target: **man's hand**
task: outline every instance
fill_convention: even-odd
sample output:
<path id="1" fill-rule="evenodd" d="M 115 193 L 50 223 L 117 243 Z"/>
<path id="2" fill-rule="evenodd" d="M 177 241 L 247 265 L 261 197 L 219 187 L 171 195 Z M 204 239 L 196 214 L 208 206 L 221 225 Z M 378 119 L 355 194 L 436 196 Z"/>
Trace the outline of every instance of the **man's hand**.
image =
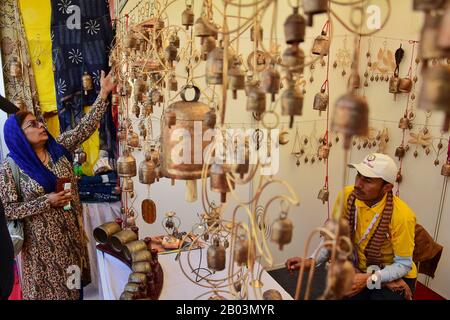
<path id="1" fill-rule="evenodd" d="M 114 78 L 111 70 L 107 76 L 105 76 L 105 73 L 102 69 L 101 73 L 100 86 L 101 84 L 100 95 L 103 100 L 106 100 L 109 94 L 114 88 L 116 85 Z"/>
<path id="2" fill-rule="evenodd" d="M 310 258 L 306 259 L 299 257 L 294 257 L 289 259 L 285 262 L 285 264 L 287 269 L 291 272 L 292 272 L 295 270 L 299 270 L 303 260 L 305 264 L 305 269 L 310 269 L 314 262 L 314 260 Z"/>
<path id="3" fill-rule="evenodd" d="M 353 279 L 353 284 L 351 290 L 347 293 L 346 294 L 347 297 L 351 297 L 357 294 L 367 287 L 367 281 L 371 275 L 372 274 L 364 273 L 356 273 Z"/>

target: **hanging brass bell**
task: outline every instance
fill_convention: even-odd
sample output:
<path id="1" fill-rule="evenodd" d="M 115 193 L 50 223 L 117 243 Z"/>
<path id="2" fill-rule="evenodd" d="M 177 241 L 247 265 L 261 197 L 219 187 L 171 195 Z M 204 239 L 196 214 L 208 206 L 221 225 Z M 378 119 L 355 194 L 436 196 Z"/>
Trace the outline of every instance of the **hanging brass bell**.
<path id="1" fill-rule="evenodd" d="M 314 99 L 313 108 L 314 110 L 318 110 L 319 112 L 319 116 L 320 116 L 322 111 L 326 111 L 328 107 L 329 99 L 329 97 L 327 93 L 325 93 L 325 89 L 321 89 L 321 92 L 316 94 Z"/>
<path id="2" fill-rule="evenodd" d="M 251 29 L 250 30 L 250 39 L 253 43 L 256 39 L 257 29 L 259 30 L 259 41 L 262 41 L 263 37 L 263 29 L 261 25 L 257 25 L 259 26 L 256 28 L 252 25 Z"/>
<path id="3" fill-rule="evenodd" d="M 430 11 L 436 10 L 443 7 L 443 4 L 447 1 L 443 0 L 414 0 L 413 3 L 413 9 L 416 11 L 425 11 L 429 12 Z"/>
<path id="4" fill-rule="evenodd" d="M 139 148 L 140 146 L 139 139 L 139 135 L 133 131 L 131 129 L 128 134 L 128 138 L 127 143 L 129 147 L 134 148 Z"/>
<path id="5" fill-rule="evenodd" d="M 304 72 L 305 56 L 304 52 L 303 51 L 299 46 L 295 45 L 291 45 L 283 52 L 282 59 L 282 63 L 289 68 L 289 71 L 293 73 L 298 73 L 302 74 Z"/>
<path id="6" fill-rule="evenodd" d="M 201 55 L 203 60 L 206 61 L 209 53 L 216 48 L 216 41 L 214 37 L 212 36 L 208 36 L 210 37 L 201 38 L 204 39 L 204 40 L 201 45 Z"/>
<path id="7" fill-rule="evenodd" d="M 443 131 L 448 131 L 450 122 L 450 66 L 436 65 L 426 70 L 424 76 L 420 97 L 419 102 L 419 108 L 429 111 L 434 110 L 444 111 L 445 115 L 445 119 L 443 127 Z"/>
<path id="8" fill-rule="evenodd" d="M 259 87 L 259 82 L 256 78 L 255 80 L 252 75 L 248 75 L 246 80 L 245 83 L 245 90 L 246 96 L 248 96 L 251 90 Z"/>
<path id="9" fill-rule="evenodd" d="M 178 91 L 178 83 L 176 78 L 174 74 L 173 76 L 170 77 L 169 82 L 169 90 L 172 91 Z"/>
<path id="10" fill-rule="evenodd" d="M 318 148 L 317 155 L 318 157 L 322 159 L 328 159 L 330 150 L 330 147 L 327 145 L 323 144 Z"/>
<path id="11" fill-rule="evenodd" d="M 122 188 L 122 192 L 129 193 L 133 192 L 134 191 L 134 187 L 133 180 L 129 177 L 124 177 Z"/>
<path id="12" fill-rule="evenodd" d="M 136 160 L 130 153 L 128 149 L 124 150 L 123 155 L 118 158 L 117 163 L 117 172 L 120 177 L 132 177 L 136 176 Z"/>
<path id="13" fill-rule="evenodd" d="M 272 100 L 273 103 L 275 100 L 275 95 L 279 92 L 280 88 L 281 80 L 280 74 L 275 68 L 273 64 L 271 64 L 270 67 L 265 70 L 261 75 L 261 86 L 263 91 L 267 93 L 271 94 Z"/>
<path id="14" fill-rule="evenodd" d="M 247 263 L 249 247 L 248 240 L 241 239 L 237 239 L 235 244 L 234 251 L 234 260 L 238 266 L 246 265 Z"/>
<path id="15" fill-rule="evenodd" d="M 215 127 L 216 123 L 216 119 L 217 117 L 215 112 L 212 108 L 210 111 L 205 114 L 205 117 L 203 121 L 205 126 L 212 129 L 213 128 Z"/>
<path id="16" fill-rule="evenodd" d="M 409 119 L 406 117 L 402 117 L 404 118 L 401 118 L 399 122 L 399 126 L 398 127 L 403 130 L 405 130 L 409 129 L 410 123 Z"/>
<path id="17" fill-rule="evenodd" d="M 192 5 L 188 4 L 187 3 L 186 8 L 182 13 L 182 25 L 185 26 L 186 30 L 188 30 L 190 26 L 193 26 L 194 24 L 194 13 L 192 9 Z"/>
<path id="18" fill-rule="evenodd" d="M 399 82 L 398 88 L 399 92 L 404 93 L 410 93 L 412 89 L 413 83 L 412 79 L 408 78 L 410 77 L 404 77 L 406 78 L 401 78 Z"/>
<path id="19" fill-rule="evenodd" d="M 177 48 L 173 42 L 170 42 L 168 46 L 166 48 L 164 52 L 164 56 L 167 62 L 168 60 L 170 67 L 172 67 L 174 61 L 176 60 L 178 52 Z"/>
<path id="20" fill-rule="evenodd" d="M 233 90 L 232 91 L 233 99 L 237 99 L 237 90 L 241 90 L 245 89 L 245 74 L 239 66 L 235 64 L 235 65 L 231 67 L 228 71 L 228 83 L 229 89 Z"/>
<path id="21" fill-rule="evenodd" d="M 306 24 L 304 17 L 298 13 L 298 7 L 294 7 L 293 12 L 286 20 L 284 24 L 284 28 L 285 40 L 287 44 L 299 44 L 300 42 L 304 42 L 305 38 Z"/>
<path id="22" fill-rule="evenodd" d="M 217 192 L 221 194 L 221 202 L 224 203 L 226 202 L 226 194 L 231 191 L 227 181 L 226 174 L 230 172 L 230 169 L 228 165 L 214 163 L 210 168 L 210 185 L 212 191 Z M 230 180 L 231 187 L 234 189 L 235 184 L 234 181 Z"/>
<path id="23" fill-rule="evenodd" d="M 323 56 L 327 56 L 329 52 L 330 42 L 326 32 L 322 31 L 321 35 L 315 38 L 314 43 L 312 49 L 312 54 L 317 55 Z"/>
<path id="24" fill-rule="evenodd" d="M 10 76 L 16 78 L 20 78 L 22 75 L 22 65 L 20 61 L 19 61 L 17 57 L 13 57 L 13 59 L 10 64 Z"/>
<path id="25" fill-rule="evenodd" d="M 284 245 L 291 243 L 293 230 L 293 225 L 292 221 L 285 216 L 285 214 L 282 214 L 279 219 L 276 220 L 273 224 L 271 230 L 271 241 L 277 243 L 279 246 L 279 250 L 283 250 Z"/>
<path id="26" fill-rule="evenodd" d="M 304 99 L 302 91 L 297 89 L 293 83 L 290 83 L 288 88 L 283 92 L 281 99 L 282 111 L 282 116 L 290 116 L 289 128 L 293 127 L 294 116 L 298 116 L 302 115 L 303 103 Z"/>
<path id="27" fill-rule="evenodd" d="M 323 205 L 324 203 L 329 201 L 329 190 L 325 187 L 319 191 L 317 198 L 323 202 Z"/>
<path id="28" fill-rule="evenodd" d="M 223 48 L 217 47 L 209 53 L 207 58 L 206 65 L 206 83 L 214 85 L 222 84 L 223 80 L 223 72 L 224 52 Z"/>
<path id="29" fill-rule="evenodd" d="M 397 147 L 395 152 L 395 156 L 399 158 L 399 160 L 405 156 L 406 150 L 403 146 L 398 146 L 400 147 Z"/>
<path id="30" fill-rule="evenodd" d="M 390 78 L 389 87 L 389 93 L 396 94 L 400 92 L 399 90 L 400 78 L 396 75 L 395 75 Z"/>
<path id="31" fill-rule="evenodd" d="M 328 0 L 303 0 L 303 10 L 305 14 L 307 17 L 307 25 L 311 27 L 313 24 L 313 15 L 324 13 L 328 11 Z"/>
<path id="32" fill-rule="evenodd" d="M 209 269 L 215 271 L 221 271 L 225 269 L 226 256 L 225 255 L 225 249 L 221 243 L 220 245 L 220 242 L 218 238 L 214 238 L 213 243 L 208 249 L 207 252 L 207 264 Z"/>
<path id="33" fill-rule="evenodd" d="M 205 19 L 203 17 L 199 17 L 195 22 L 194 27 L 194 35 L 201 38 L 201 43 L 203 44 L 204 39 L 207 37 L 211 36 L 215 37 L 216 35 L 216 33 L 210 28 L 206 25 L 203 19 Z"/>
<path id="34" fill-rule="evenodd" d="M 337 100 L 333 113 L 331 126 L 331 130 L 344 135 L 344 147 L 347 151 L 350 147 L 351 139 L 354 135 L 360 136 L 364 136 L 368 134 L 368 116 L 369 110 L 367 102 L 365 98 L 350 93 L 342 96 Z"/>
<path id="35" fill-rule="evenodd" d="M 87 95 L 89 90 L 90 91 L 93 90 L 93 81 L 92 77 L 88 72 L 84 72 L 83 76 L 82 77 L 82 85 L 84 92 L 85 95 Z"/>
<path id="36" fill-rule="evenodd" d="M 444 164 L 443 165 L 441 169 L 441 175 L 446 177 L 450 177 L 450 162 L 448 162 Z"/>
<path id="37" fill-rule="evenodd" d="M 150 152 L 146 152 L 145 156 L 145 160 L 140 163 L 139 168 L 139 182 L 143 184 L 150 184 L 154 183 L 156 177 L 155 170 L 155 165 L 151 158 L 151 154 Z"/>
<path id="38" fill-rule="evenodd" d="M 266 109 L 266 96 L 264 92 L 259 88 L 258 87 L 254 87 L 250 89 L 250 90 L 247 97 L 247 111 L 253 112 L 258 114 L 262 114 Z"/>

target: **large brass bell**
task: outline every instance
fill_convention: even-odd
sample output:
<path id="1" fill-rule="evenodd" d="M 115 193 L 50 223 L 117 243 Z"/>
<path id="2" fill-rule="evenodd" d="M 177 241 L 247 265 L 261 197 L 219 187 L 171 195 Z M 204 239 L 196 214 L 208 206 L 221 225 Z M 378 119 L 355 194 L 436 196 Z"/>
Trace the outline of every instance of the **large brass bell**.
<path id="1" fill-rule="evenodd" d="M 132 177 L 136 176 L 136 161 L 129 151 L 128 149 L 124 150 L 123 155 L 118 158 L 117 163 L 117 172 L 120 177 Z"/>
<path id="2" fill-rule="evenodd" d="M 329 52 L 330 42 L 326 32 L 322 31 L 321 35 L 315 38 L 314 43 L 312 49 L 312 54 L 317 55 L 323 56 L 327 56 Z"/>
<path id="3" fill-rule="evenodd" d="M 204 17 L 200 17 L 195 21 L 194 28 L 194 35 L 201 38 L 201 43 L 203 43 L 204 39 L 207 37 L 211 36 L 215 37 L 216 36 L 216 32 L 212 29 L 207 26 L 204 21 Z"/>
<path id="4" fill-rule="evenodd" d="M 84 92 L 85 95 L 87 95 L 89 91 L 93 90 L 93 81 L 92 77 L 88 72 L 84 72 L 83 76 L 82 77 L 82 85 Z"/>
<path id="5" fill-rule="evenodd" d="M 298 7 L 293 7 L 293 13 L 285 20 L 284 26 L 285 40 L 287 44 L 297 44 L 301 42 L 304 42 L 305 38 L 306 23 L 304 17 L 298 13 Z"/>
<path id="6" fill-rule="evenodd" d="M 254 87 L 249 90 L 249 92 L 247 98 L 247 111 L 253 112 L 258 114 L 262 114 L 266 109 L 266 96 L 264 92 L 259 88 L 258 87 Z"/>
<path id="7" fill-rule="evenodd" d="M 225 269 L 225 259 L 226 259 L 224 246 L 220 243 L 219 238 L 215 237 L 213 241 L 213 244 L 208 248 L 207 253 L 207 264 L 209 269 L 215 271 L 221 271 Z"/>
<path id="8" fill-rule="evenodd" d="M 228 70 L 228 83 L 229 89 L 233 90 L 232 91 L 233 99 L 237 99 L 237 90 L 241 90 L 245 89 L 245 74 L 239 66 L 239 65 L 235 64 L 233 67 Z"/>
<path id="9" fill-rule="evenodd" d="M 355 95 L 352 93 L 348 93 L 339 98 L 336 103 L 333 114 L 331 127 L 333 131 L 344 134 L 344 147 L 347 151 L 350 147 L 352 136 L 356 135 L 359 136 L 364 136 L 368 134 L 368 118 L 369 108 L 366 99 L 360 96 Z"/>
<path id="10" fill-rule="evenodd" d="M 145 156 L 145 160 L 140 163 L 139 168 L 139 179 L 140 183 L 145 184 L 150 184 L 154 183 L 156 177 L 155 170 L 155 165 L 153 161 L 152 162 L 151 154 L 150 152 L 146 152 Z"/>
<path id="11" fill-rule="evenodd" d="M 215 127 L 216 123 L 216 121 L 217 117 L 215 112 L 212 108 L 210 111 L 205 114 L 204 123 L 204 125 L 211 129 Z"/>
<path id="12" fill-rule="evenodd" d="M 263 72 L 262 71 L 261 78 L 261 86 L 263 91 L 272 95 L 272 102 L 275 101 L 275 95 L 279 92 L 280 88 L 281 78 L 280 79 L 280 74 L 275 68 L 273 64 L 271 64 L 271 66 Z"/>
<path id="13" fill-rule="evenodd" d="M 189 86 L 182 89 L 180 95 L 182 100 L 172 103 L 166 110 L 163 116 L 166 125 L 162 128 L 161 141 L 161 174 L 167 178 L 185 180 L 192 180 L 201 178 L 203 165 L 203 153 L 209 142 L 203 140 L 200 148 L 195 142 L 196 139 L 184 140 L 182 141 L 190 143 L 189 153 L 183 152 L 183 159 L 179 160 L 172 158 L 173 148 L 180 148 L 179 134 L 181 128 L 184 133 L 187 129 L 191 138 L 197 136 L 196 127 L 199 135 L 203 136 L 209 128 L 204 121 L 206 116 L 211 110 L 208 105 L 198 101 L 200 97 L 200 90 L 194 86 Z M 186 100 L 185 93 L 188 88 L 193 88 L 196 94 L 190 102 Z M 178 139 L 174 139 L 175 135 L 178 135 Z M 167 116 L 172 120 L 168 121 Z M 167 125 L 169 121 L 170 126 Z"/>
<path id="14" fill-rule="evenodd" d="M 186 8 L 182 13 L 182 25 L 185 26 L 185 27 L 187 31 L 189 27 L 194 25 L 194 13 L 192 9 L 192 5 L 188 4 L 187 6 L 186 4 Z"/>
<path id="15" fill-rule="evenodd" d="M 203 41 L 201 45 L 201 52 L 203 60 L 206 61 L 207 59 L 208 54 L 216 48 L 216 40 L 213 36 L 209 36 L 201 39 L 203 39 Z"/>
<path id="16" fill-rule="evenodd" d="M 317 93 L 315 96 L 313 105 L 313 109 L 319 111 L 319 115 L 321 115 L 321 112 L 327 110 L 329 101 L 329 97 L 327 93 L 325 93 L 325 89 L 323 88 L 322 88 L 320 93 Z"/>
<path id="17" fill-rule="evenodd" d="M 210 183 L 212 191 L 217 192 L 221 194 L 221 202 L 224 203 L 226 202 L 226 194 L 231 191 L 227 181 L 226 174 L 230 172 L 229 165 L 213 163 L 210 168 Z M 230 180 L 231 187 L 234 189 L 234 185 L 235 185 L 234 181 Z"/>
<path id="18" fill-rule="evenodd" d="M 238 266 L 246 265 L 247 263 L 249 248 L 248 240 L 242 239 L 238 239 L 235 244 L 234 251 L 234 260 Z"/>
<path id="19" fill-rule="evenodd" d="M 436 65 L 426 70 L 424 76 L 420 97 L 419 102 L 419 108 L 427 110 L 439 110 L 445 112 L 445 120 L 443 128 L 444 131 L 448 131 L 450 122 L 450 66 Z"/>
<path id="20" fill-rule="evenodd" d="M 222 84 L 223 80 L 223 72 L 224 52 L 223 48 L 217 47 L 211 51 L 208 55 L 206 63 L 206 83 L 208 84 L 215 85 Z"/>
<path id="21" fill-rule="evenodd" d="M 324 13 L 328 11 L 328 0 L 303 0 L 303 10 L 305 14 L 306 16 L 307 14 L 307 25 L 312 27 L 313 23 L 313 15 L 318 14 Z"/>
<path id="22" fill-rule="evenodd" d="M 289 71 L 293 73 L 300 73 L 300 74 L 304 72 L 305 56 L 304 52 L 303 51 L 299 46 L 295 45 L 291 45 L 283 52 L 282 59 L 282 63 L 289 68 Z"/>
<path id="23" fill-rule="evenodd" d="M 282 111 L 282 115 L 290 117 L 289 128 L 293 127 L 294 116 L 298 116 L 302 115 L 303 103 L 304 100 L 303 93 L 295 87 L 294 83 L 290 83 L 288 88 L 283 92 L 281 99 Z"/>
<path id="24" fill-rule="evenodd" d="M 284 211 L 277 220 L 273 224 L 271 230 L 271 240 L 279 245 L 279 250 L 283 250 L 284 245 L 288 244 L 292 241 L 293 228 L 293 224 L 291 220 L 287 218 L 287 215 Z"/>
<path id="25" fill-rule="evenodd" d="M 442 168 L 441 169 L 441 175 L 446 177 L 450 177 L 450 163 L 448 160 L 447 163 L 443 164 Z"/>
<path id="26" fill-rule="evenodd" d="M 17 57 L 13 57 L 13 59 L 10 64 L 10 76 L 16 78 L 20 78 L 22 75 L 22 65 L 20 61 L 19 61 Z"/>

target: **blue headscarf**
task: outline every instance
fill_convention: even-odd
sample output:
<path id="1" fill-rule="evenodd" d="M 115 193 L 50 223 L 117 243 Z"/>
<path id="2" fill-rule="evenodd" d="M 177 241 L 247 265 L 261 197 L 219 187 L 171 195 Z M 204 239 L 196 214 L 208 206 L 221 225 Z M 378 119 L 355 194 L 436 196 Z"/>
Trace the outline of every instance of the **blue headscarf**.
<path id="1" fill-rule="evenodd" d="M 57 176 L 48 169 L 41 161 L 36 154 L 21 128 L 18 120 L 15 115 L 11 115 L 4 124 L 4 132 L 5 142 L 9 150 L 8 156 L 12 158 L 15 162 L 24 172 L 26 174 L 40 184 L 44 189 L 47 194 L 56 191 Z M 46 148 L 52 159 L 53 163 L 56 163 L 61 157 L 66 156 L 71 162 L 71 156 L 68 150 L 56 142 L 52 135 L 46 130 L 48 135 L 48 139 L 46 143 Z"/>

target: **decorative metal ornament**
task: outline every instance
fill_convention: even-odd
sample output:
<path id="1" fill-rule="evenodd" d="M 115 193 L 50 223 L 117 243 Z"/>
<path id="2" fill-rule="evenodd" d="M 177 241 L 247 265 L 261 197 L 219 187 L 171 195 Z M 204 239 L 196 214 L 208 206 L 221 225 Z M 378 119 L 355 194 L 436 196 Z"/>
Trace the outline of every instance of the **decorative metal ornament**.
<path id="1" fill-rule="evenodd" d="M 124 150 L 123 155 L 118 158 L 117 163 L 117 172 L 120 177 L 132 177 L 136 176 L 136 162 L 135 158 L 131 155 L 128 149 Z"/>
<path id="2" fill-rule="evenodd" d="M 323 187 L 319 192 L 317 198 L 323 202 L 323 205 L 324 203 L 329 201 L 329 191 L 327 187 Z"/>
<path id="3" fill-rule="evenodd" d="M 206 83 L 208 84 L 215 85 L 222 84 L 223 80 L 223 72 L 224 52 L 223 48 L 217 47 L 211 51 L 208 55 L 206 63 Z"/>
<path id="4" fill-rule="evenodd" d="M 250 39 L 253 43 L 256 39 L 257 29 L 259 30 L 259 41 L 262 41 L 263 37 L 263 27 L 262 29 L 261 25 L 257 25 L 256 29 L 252 24 L 252 26 L 250 30 Z"/>
<path id="5" fill-rule="evenodd" d="M 155 182 L 156 176 L 155 169 L 155 165 L 151 158 L 151 154 L 150 152 L 146 152 L 145 156 L 145 160 L 140 163 L 139 168 L 139 182 L 143 184 L 151 184 Z"/>
<path id="6" fill-rule="evenodd" d="M 305 0 L 302 2 L 303 6 L 303 10 L 304 12 L 307 16 L 307 25 L 311 27 L 313 24 L 313 15 L 324 13 L 328 12 L 328 1 L 326 0 Z"/>
<path id="7" fill-rule="evenodd" d="M 240 239 L 238 239 L 235 244 L 234 251 L 234 260 L 238 266 L 247 265 L 248 256 L 249 252 L 249 245 L 248 240 Z"/>
<path id="8" fill-rule="evenodd" d="M 287 218 L 287 213 L 282 211 L 279 218 L 273 224 L 271 230 L 272 230 L 271 235 L 271 241 L 277 243 L 279 246 L 279 250 L 283 250 L 284 245 L 289 244 L 292 239 L 293 228 L 293 224 L 291 220 Z"/>
<path id="9" fill-rule="evenodd" d="M 302 74 L 304 71 L 305 59 L 305 55 L 303 51 L 299 46 L 295 45 L 290 45 L 284 52 L 282 56 L 282 63 L 289 68 L 289 71 L 293 73 L 297 73 Z"/>
<path id="10" fill-rule="evenodd" d="M 207 262 L 208 268 L 214 271 L 221 271 L 225 269 L 226 256 L 225 255 L 225 248 L 220 243 L 219 239 L 217 237 L 213 239 L 213 244 L 208 248 L 207 253 Z"/>
<path id="11" fill-rule="evenodd" d="M 272 102 L 275 101 L 275 95 L 279 92 L 280 88 L 281 79 L 280 74 L 275 68 L 273 64 L 270 64 L 272 65 L 261 74 L 261 86 L 263 91 L 267 93 L 270 93 L 272 98 Z"/>
<path id="12" fill-rule="evenodd" d="M 389 93 L 396 94 L 400 92 L 399 90 L 400 78 L 396 75 L 395 75 L 390 78 L 389 87 Z"/>
<path id="13" fill-rule="evenodd" d="M 399 158 L 400 161 L 405 155 L 406 151 L 404 147 L 402 146 L 398 146 L 400 147 L 397 147 L 395 152 L 395 156 Z"/>
<path id="14" fill-rule="evenodd" d="M 400 119 L 399 124 L 399 128 L 403 130 L 409 129 L 410 125 L 410 120 L 406 117 L 404 117 Z"/>
<path id="15" fill-rule="evenodd" d="M 232 91 L 233 99 L 237 99 L 237 91 L 245 89 L 245 74 L 242 70 L 239 65 L 235 64 L 235 65 L 231 67 L 228 71 L 228 78 L 229 80 L 228 85 L 229 87 Z"/>
<path id="16" fill-rule="evenodd" d="M 329 97 L 327 93 L 325 93 L 325 89 L 322 88 L 320 93 L 317 93 L 315 96 L 313 105 L 313 109 L 319 111 L 319 116 L 320 116 L 322 111 L 326 111 L 328 107 L 329 99 Z"/>
<path id="17" fill-rule="evenodd" d="M 404 78 L 401 78 L 399 82 L 398 89 L 399 92 L 404 93 L 410 93 L 412 89 L 413 83 L 413 81 L 408 77 Z"/>
<path id="18" fill-rule="evenodd" d="M 312 54 L 317 55 L 323 56 L 327 56 L 329 52 L 330 42 L 326 32 L 322 31 L 321 35 L 315 38 L 314 43 L 312 49 Z"/>
<path id="19" fill-rule="evenodd" d="M 293 12 L 286 20 L 284 24 L 284 28 L 285 40 L 287 44 L 298 44 L 304 42 L 305 38 L 306 22 L 304 17 L 298 13 L 298 7 L 294 7 Z"/>
<path id="20" fill-rule="evenodd" d="M 121 231 L 121 225 L 114 221 L 112 222 L 108 222 L 101 225 L 95 228 L 93 232 L 94 239 L 98 242 L 102 244 L 104 244 L 110 241 L 111 236 Z"/>
<path id="21" fill-rule="evenodd" d="M 448 162 L 444 164 L 443 165 L 441 169 L 441 175 L 446 177 L 450 177 L 450 162 Z"/>
<path id="22" fill-rule="evenodd" d="M 207 60 L 208 54 L 216 48 L 216 40 L 213 36 L 209 36 L 201 39 L 203 39 L 203 41 L 201 47 L 201 52 L 202 58 L 205 62 Z"/>
<path id="23" fill-rule="evenodd" d="M 290 117 L 289 128 L 293 127 L 294 116 L 298 116 L 302 115 L 303 104 L 304 98 L 302 92 L 295 87 L 294 83 L 290 82 L 288 89 L 283 92 L 281 99 L 282 109 L 282 115 Z"/>
<path id="24" fill-rule="evenodd" d="M 226 202 L 226 194 L 231 191 L 226 178 L 226 174 L 230 172 L 230 169 L 228 165 L 214 163 L 211 167 L 209 173 L 210 171 L 210 183 L 212 191 L 220 193 L 221 197 L 221 202 L 224 203 Z M 231 187 L 234 188 L 234 181 L 230 181 L 231 183 Z"/>
<path id="25" fill-rule="evenodd" d="M 249 92 L 247 98 L 247 111 L 253 112 L 258 114 L 262 114 L 266 109 L 266 96 L 264 92 L 259 88 L 258 87 L 254 87 L 249 90 Z"/>
<path id="26" fill-rule="evenodd" d="M 192 9 L 192 5 L 188 4 L 187 6 L 186 4 L 186 8 L 182 13 L 182 25 L 185 26 L 186 30 L 190 29 L 188 28 L 194 25 L 194 13 Z"/>
<path id="27" fill-rule="evenodd" d="M 134 241 L 138 239 L 138 237 L 136 233 L 129 229 L 125 229 L 111 236 L 110 241 L 112 247 L 115 251 L 120 252 L 121 252 L 124 246 L 128 243 Z M 138 272 L 140 271 L 137 271 L 133 270 L 133 271 Z"/>

